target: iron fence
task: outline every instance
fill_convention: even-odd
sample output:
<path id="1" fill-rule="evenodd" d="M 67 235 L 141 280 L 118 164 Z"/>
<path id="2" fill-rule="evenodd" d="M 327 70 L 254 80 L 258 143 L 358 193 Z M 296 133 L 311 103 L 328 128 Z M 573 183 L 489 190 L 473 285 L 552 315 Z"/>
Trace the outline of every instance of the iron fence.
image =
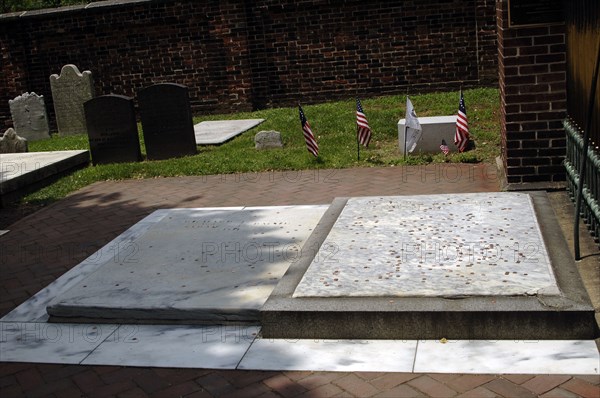
<path id="1" fill-rule="evenodd" d="M 600 245 L 599 236 L 600 238 L 600 153 L 594 147 L 590 145 L 585 155 L 583 152 L 584 146 L 583 133 L 582 129 L 571 119 L 565 119 L 563 123 L 566 132 L 567 140 L 567 152 L 564 164 L 567 172 L 567 186 L 569 194 L 574 201 L 580 184 L 579 180 L 582 156 L 587 156 L 586 168 L 583 180 L 581 216 L 587 225 L 592 235 Z"/>

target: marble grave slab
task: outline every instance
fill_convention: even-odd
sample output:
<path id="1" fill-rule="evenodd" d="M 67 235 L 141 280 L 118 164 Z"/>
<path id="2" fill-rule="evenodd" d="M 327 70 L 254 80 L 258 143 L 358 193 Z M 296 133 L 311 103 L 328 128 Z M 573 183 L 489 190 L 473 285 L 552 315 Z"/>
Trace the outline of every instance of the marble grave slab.
<path id="1" fill-rule="evenodd" d="M 233 120 L 205 121 L 194 125 L 195 136 L 197 145 L 216 145 L 221 144 L 248 130 L 253 128 L 262 123 L 265 119 L 247 119 L 243 120 Z"/>
<path id="2" fill-rule="evenodd" d="M 291 266 L 261 309 L 262 337 L 279 339 L 516 339 L 571 340 L 596 338 L 598 332 L 593 309 L 546 192 L 498 193 L 349 198 L 336 198 L 305 245 L 305 252 L 313 250 L 312 258 L 305 256 Z"/>
<path id="3" fill-rule="evenodd" d="M 46 180 L 60 173 L 66 172 L 71 169 L 87 165 L 89 161 L 89 152 L 85 150 L 69 150 L 67 151 L 37 152 L 2 154 L 0 158 L 0 193 L 2 197 L 2 203 L 6 203 L 17 198 L 21 193 L 26 192 L 28 187 L 41 184 Z"/>
<path id="4" fill-rule="evenodd" d="M 303 244 L 319 221 L 328 206 L 247 207 L 242 210 L 228 209 L 172 209 L 140 235 L 120 246 L 119 255 L 104 259 L 98 270 L 55 299 L 47 308 L 49 315 L 63 319 L 136 320 L 142 322 L 165 321 L 180 321 L 190 323 L 257 322 L 259 310 L 289 265 L 300 257 Z"/>
<path id="5" fill-rule="evenodd" d="M 558 295 L 559 291 L 539 228 L 530 196 L 522 193 L 476 193 L 472 194 L 350 198 L 292 297 L 401 297 L 406 296 L 421 297 L 485 296 Z"/>

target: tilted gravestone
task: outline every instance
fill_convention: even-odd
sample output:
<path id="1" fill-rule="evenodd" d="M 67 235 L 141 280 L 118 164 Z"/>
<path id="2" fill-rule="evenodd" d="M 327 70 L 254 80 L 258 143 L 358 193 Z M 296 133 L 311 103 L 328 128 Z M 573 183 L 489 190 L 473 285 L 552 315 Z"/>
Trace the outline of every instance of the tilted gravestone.
<path id="1" fill-rule="evenodd" d="M 40 140 L 50 138 L 48 120 L 43 96 L 38 95 L 34 92 L 30 93 L 25 93 L 9 101 L 10 112 L 16 134 L 30 141 Z"/>
<path id="2" fill-rule="evenodd" d="M 106 164 L 111 163 L 134 162 L 141 160 L 141 154 L 133 98 L 112 94 L 97 97 L 85 102 L 84 106 L 87 130 L 93 164 Z"/>
<path id="3" fill-rule="evenodd" d="M 94 93 L 92 75 L 90 71 L 79 72 L 78 68 L 75 65 L 69 64 L 64 66 L 61 70 L 60 76 L 55 74 L 50 76 L 51 88 L 58 130 L 61 135 L 67 135 L 82 134 L 86 133 L 86 125 L 83 104 L 94 97 Z"/>
<path id="4" fill-rule="evenodd" d="M 142 89 L 138 94 L 139 108 L 147 156 L 151 160 L 157 160 L 196 154 L 197 150 L 188 91 L 187 87 L 179 84 L 167 83 L 161 83 Z"/>
<path id="5" fill-rule="evenodd" d="M 0 153 L 13 153 L 28 152 L 28 145 L 26 139 L 18 136 L 13 128 L 8 128 L 1 137 L 0 135 Z"/>

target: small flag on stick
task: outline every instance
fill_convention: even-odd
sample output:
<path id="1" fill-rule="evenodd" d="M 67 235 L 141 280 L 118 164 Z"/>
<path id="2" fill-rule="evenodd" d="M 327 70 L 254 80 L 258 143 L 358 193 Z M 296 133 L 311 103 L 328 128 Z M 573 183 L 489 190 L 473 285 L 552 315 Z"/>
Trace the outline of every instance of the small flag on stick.
<path id="1" fill-rule="evenodd" d="M 458 147 L 459 152 L 463 152 L 467 147 L 469 140 L 469 136 L 468 123 L 465 104 L 462 89 L 460 93 L 460 98 L 458 111 L 456 123 L 456 130 L 454 140 L 455 145 Z"/>
<path id="2" fill-rule="evenodd" d="M 356 101 L 357 111 L 356 110 L 357 120 L 357 131 L 358 139 L 359 143 L 366 147 L 368 147 L 371 137 L 371 130 L 359 99 L 357 97 Z"/>
<path id="3" fill-rule="evenodd" d="M 449 151 L 449 148 L 445 140 L 443 139 L 442 139 L 440 147 L 441 151 L 445 154 L 443 155 L 448 155 Z"/>
<path id="4" fill-rule="evenodd" d="M 319 149 L 313 133 L 303 111 L 299 104 L 299 114 L 302 127 L 303 133 L 306 143 L 308 151 L 317 158 Z"/>

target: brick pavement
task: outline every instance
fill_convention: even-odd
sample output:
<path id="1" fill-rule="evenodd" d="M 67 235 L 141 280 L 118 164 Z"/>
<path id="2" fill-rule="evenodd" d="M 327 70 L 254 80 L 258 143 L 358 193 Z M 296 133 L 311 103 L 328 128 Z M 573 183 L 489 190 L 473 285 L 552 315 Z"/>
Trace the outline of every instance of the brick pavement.
<path id="1" fill-rule="evenodd" d="M 497 191 L 499 186 L 493 165 L 444 165 L 264 173 L 101 182 L 87 187 L 52 205 L 22 219 L 9 227 L 10 233 L 0 238 L 0 316 L 4 315 L 148 214 L 159 208 L 255 205 L 312 204 L 330 203 L 334 197 L 345 196 L 424 194 Z M 569 375 L 497 375 L 421 374 L 364 372 L 277 372 L 147 368 L 0 363 L 0 396 L 55 396 L 59 397 L 104 396 L 134 397 L 153 396 L 175 397 L 248 396 L 278 397 L 375 396 L 398 397 L 408 396 L 521 397 L 600 397 L 600 377 Z"/>

